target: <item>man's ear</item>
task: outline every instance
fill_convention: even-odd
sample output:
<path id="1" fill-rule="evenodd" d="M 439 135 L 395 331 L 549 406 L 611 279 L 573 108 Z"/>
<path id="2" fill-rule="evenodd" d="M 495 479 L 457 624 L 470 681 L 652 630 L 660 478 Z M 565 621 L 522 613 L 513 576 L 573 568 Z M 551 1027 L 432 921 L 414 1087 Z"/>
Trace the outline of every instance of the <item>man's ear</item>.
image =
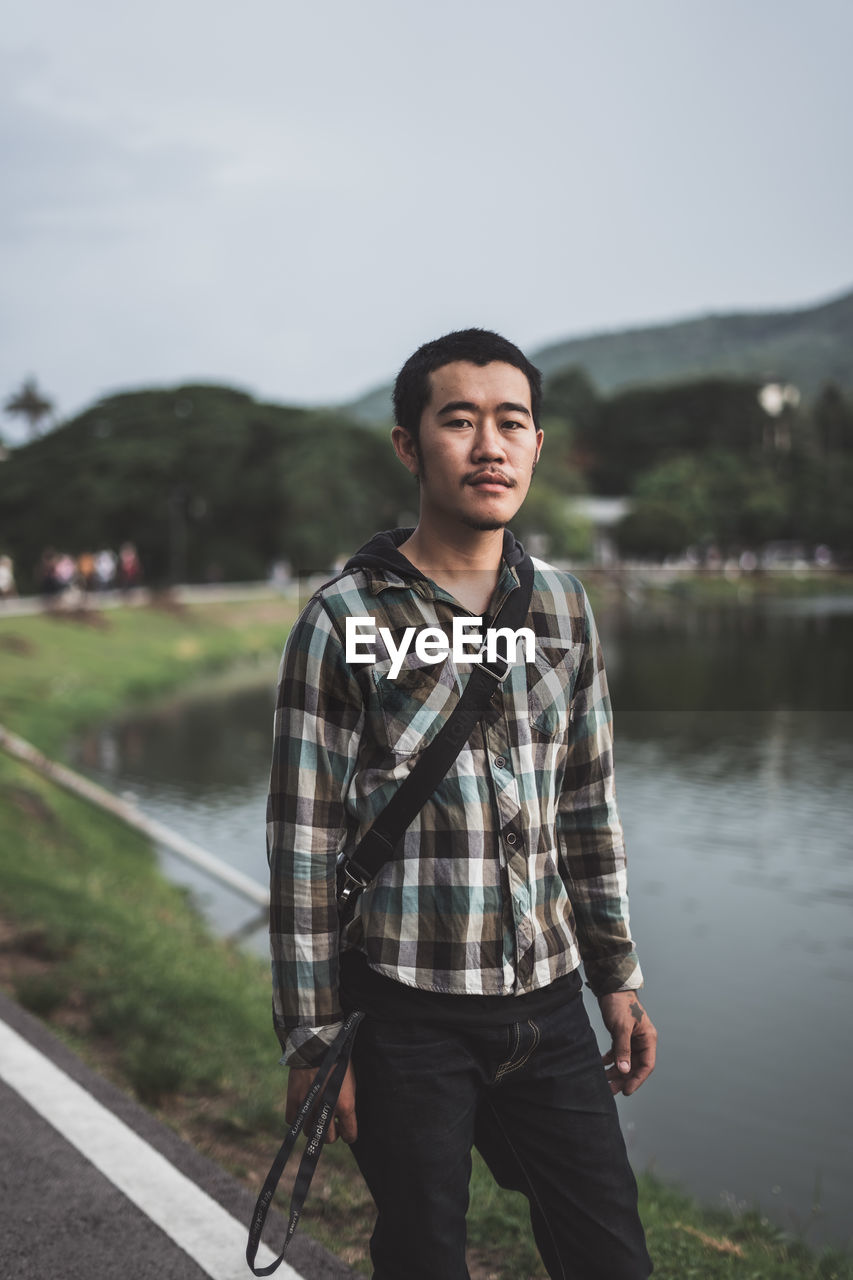
<path id="1" fill-rule="evenodd" d="M 418 452 L 415 441 L 409 432 L 399 425 L 395 425 L 391 433 L 392 444 L 398 457 L 411 474 L 417 477 L 419 473 L 419 461 Z"/>

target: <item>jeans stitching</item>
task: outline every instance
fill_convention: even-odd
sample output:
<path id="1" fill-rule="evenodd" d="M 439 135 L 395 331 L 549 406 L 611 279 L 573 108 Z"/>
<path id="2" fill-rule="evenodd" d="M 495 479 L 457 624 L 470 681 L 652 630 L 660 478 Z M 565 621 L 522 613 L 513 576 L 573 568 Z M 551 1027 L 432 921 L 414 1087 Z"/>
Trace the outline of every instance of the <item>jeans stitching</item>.
<path id="1" fill-rule="evenodd" d="M 507 1059 L 498 1066 L 496 1070 L 493 1083 L 497 1083 L 506 1072 L 513 1069 L 513 1059 L 519 1048 L 520 1044 L 519 1023 L 512 1023 L 512 1030 L 514 1037 L 514 1043 Z M 508 1036 L 510 1031 L 508 1027 Z"/>
<path id="2" fill-rule="evenodd" d="M 527 1024 L 531 1029 L 533 1033 L 531 1044 L 518 1061 L 513 1062 L 513 1057 L 520 1047 L 520 1034 L 519 1030 L 520 1024 L 513 1024 L 516 1032 L 516 1045 L 508 1060 L 500 1065 L 495 1075 L 493 1083 L 498 1083 L 505 1075 L 517 1070 L 526 1064 L 537 1047 L 541 1037 L 537 1024 L 532 1020 L 527 1019 Z"/>
<path id="3" fill-rule="evenodd" d="M 528 1019 L 527 1024 L 531 1029 L 533 1033 L 533 1037 L 529 1048 L 527 1052 L 517 1064 L 513 1067 L 513 1071 L 525 1065 L 535 1051 L 539 1043 L 541 1037 L 538 1025 L 532 1020 Z"/>

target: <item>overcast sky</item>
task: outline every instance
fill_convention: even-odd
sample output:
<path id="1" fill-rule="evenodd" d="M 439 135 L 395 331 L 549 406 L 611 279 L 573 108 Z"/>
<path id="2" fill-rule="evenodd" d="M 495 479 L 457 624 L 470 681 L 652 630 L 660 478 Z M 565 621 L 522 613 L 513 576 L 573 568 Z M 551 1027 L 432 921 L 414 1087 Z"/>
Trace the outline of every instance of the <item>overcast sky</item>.
<path id="1" fill-rule="evenodd" d="M 713 310 L 761 308 L 813 302 L 853 286 L 853 109 L 850 68 L 853 10 L 849 0 L 529 0 L 317 0 L 144 0 L 7 0 L 0 38 L 1 397 L 34 374 L 65 416 L 116 389 L 197 379 L 230 383 L 279 401 L 328 402 L 349 398 L 390 377 L 417 344 L 449 329 L 474 324 L 497 328 L 527 348 L 561 337 Z"/>

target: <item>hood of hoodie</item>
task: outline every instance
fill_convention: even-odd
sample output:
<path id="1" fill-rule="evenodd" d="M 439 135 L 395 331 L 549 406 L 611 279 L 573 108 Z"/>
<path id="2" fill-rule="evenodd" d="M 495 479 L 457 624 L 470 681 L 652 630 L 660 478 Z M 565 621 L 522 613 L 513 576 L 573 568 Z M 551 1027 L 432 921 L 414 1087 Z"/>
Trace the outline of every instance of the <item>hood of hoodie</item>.
<path id="1" fill-rule="evenodd" d="M 414 533 L 414 528 L 398 528 L 377 533 L 346 562 L 343 572 L 358 569 L 371 570 L 375 572 L 392 572 L 406 579 L 427 580 L 425 575 L 412 564 L 397 548 Z M 522 545 L 509 529 L 504 529 L 502 557 L 507 566 L 514 567 L 523 559 L 525 553 Z"/>

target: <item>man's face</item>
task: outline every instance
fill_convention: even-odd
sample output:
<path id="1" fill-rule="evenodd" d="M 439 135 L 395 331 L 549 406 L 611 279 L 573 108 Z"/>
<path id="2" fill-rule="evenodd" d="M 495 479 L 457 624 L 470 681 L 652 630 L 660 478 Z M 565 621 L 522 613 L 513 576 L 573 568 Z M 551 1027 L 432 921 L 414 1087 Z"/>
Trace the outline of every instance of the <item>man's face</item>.
<path id="1" fill-rule="evenodd" d="M 463 360 L 444 366 L 430 374 L 431 397 L 421 416 L 419 445 L 399 426 L 393 435 L 399 456 L 420 481 L 421 517 L 483 530 L 502 528 L 513 518 L 525 498 L 542 442 L 542 434 L 533 423 L 529 383 L 523 371 L 499 361 L 481 367 Z"/>

